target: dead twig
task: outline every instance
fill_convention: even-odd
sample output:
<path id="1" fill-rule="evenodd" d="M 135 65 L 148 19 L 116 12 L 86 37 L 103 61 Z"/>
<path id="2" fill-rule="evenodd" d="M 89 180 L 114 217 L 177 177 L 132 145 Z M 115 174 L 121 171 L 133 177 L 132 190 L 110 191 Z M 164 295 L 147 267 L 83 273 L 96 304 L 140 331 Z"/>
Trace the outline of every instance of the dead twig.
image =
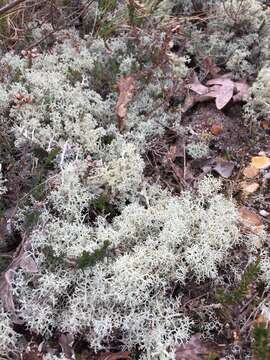
<path id="1" fill-rule="evenodd" d="M 0 16 L 4 15 L 5 14 L 18 5 L 26 1 L 27 0 L 15 0 L 15 1 L 9 4 L 7 4 L 1 8 L 0 9 Z"/>

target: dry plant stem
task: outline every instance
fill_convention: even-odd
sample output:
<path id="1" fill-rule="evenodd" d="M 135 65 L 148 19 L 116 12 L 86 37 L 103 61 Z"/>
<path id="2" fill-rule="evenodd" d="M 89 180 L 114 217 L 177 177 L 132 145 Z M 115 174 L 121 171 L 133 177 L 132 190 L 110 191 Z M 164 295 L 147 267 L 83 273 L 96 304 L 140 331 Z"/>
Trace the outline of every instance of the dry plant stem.
<path id="1" fill-rule="evenodd" d="M 260 310 L 262 305 L 267 302 L 270 298 L 270 294 L 269 293 L 251 313 L 248 318 L 244 324 L 241 328 L 240 330 L 240 334 L 243 334 L 247 327 L 249 327 L 253 322 L 258 314 Z M 265 290 L 261 298 L 263 298 L 265 294 L 266 291 Z"/>
<path id="2" fill-rule="evenodd" d="M 18 5 L 26 1 L 27 0 L 17 0 L 13 2 L 4 6 L 1 8 L 0 9 L 0 15 L 1 17 L 4 13 L 5 14 Z"/>

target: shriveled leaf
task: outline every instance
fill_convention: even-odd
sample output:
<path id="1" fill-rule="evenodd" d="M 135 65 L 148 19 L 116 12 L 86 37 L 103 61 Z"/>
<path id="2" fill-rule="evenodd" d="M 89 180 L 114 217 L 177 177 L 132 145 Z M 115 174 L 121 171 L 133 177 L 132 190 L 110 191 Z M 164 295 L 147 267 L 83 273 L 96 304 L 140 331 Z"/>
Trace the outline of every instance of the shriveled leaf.
<path id="1" fill-rule="evenodd" d="M 175 357 L 176 360 L 201 360 L 207 358 L 207 356 L 213 355 L 213 354 L 217 355 L 216 351 L 217 349 L 218 348 L 214 345 L 216 344 L 202 342 L 202 341 L 198 335 L 193 335 L 195 336 L 192 336 L 189 342 L 185 344 L 178 346 L 176 350 Z"/>
<path id="2" fill-rule="evenodd" d="M 269 167 L 270 167 L 270 158 L 266 156 L 256 156 L 252 158 L 251 165 L 257 169 L 265 169 Z"/>
<path id="3" fill-rule="evenodd" d="M 118 85 L 119 95 L 118 100 L 116 106 L 116 111 L 118 119 L 118 127 L 120 132 L 123 131 L 126 125 L 125 120 L 127 112 L 127 107 L 133 96 L 135 88 L 135 78 L 132 76 L 128 76 L 128 77 L 120 79 L 117 85 Z"/>
<path id="4" fill-rule="evenodd" d="M 234 167 L 235 166 L 233 162 L 221 159 L 216 159 L 216 164 L 214 168 L 212 169 L 214 170 L 221 176 L 224 178 L 229 178 L 232 174 Z"/>

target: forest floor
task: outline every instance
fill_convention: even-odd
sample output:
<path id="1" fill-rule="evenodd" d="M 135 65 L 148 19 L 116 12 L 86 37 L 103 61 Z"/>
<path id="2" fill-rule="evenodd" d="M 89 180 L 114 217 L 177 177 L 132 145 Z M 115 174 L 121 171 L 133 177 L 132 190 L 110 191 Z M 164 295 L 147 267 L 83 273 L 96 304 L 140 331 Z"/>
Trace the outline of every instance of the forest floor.
<path id="1" fill-rule="evenodd" d="M 223 180 L 222 190 L 226 197 L 232 197 L 237 204 L 241 218 L 241 225 L 244 233 L 248 228 L 255 232 L 263 228 L 270 231 L 270 119 L 263 119 L 255 124 L 247 124 L 242 115 L 242 107 L 245 101 L 236 102 L 230 101 L 218 111 L 213 98 L 195 103 L 182 113 L 181 125 L 188 129 L 183 135 L 177 128 L 167 128 L 163 136 L 152 139 L 144 156 L 145 166 L 145 177 L 178 195 L 186 189 L 192 189 L 195 183 L 208 173 Z M 219 308 L 219 320 L 223 325 L 225 330 L 212 341 L 203 343 L 194 336 L 189 343 L 179 349 L 177 360 L 222 359 L 244 359 L 245 349 L 255 348 L 253 355 L 254 360 L 270 360 L 270 331 L 268 325 L 270 314 L 261 314 L 260 305 L 270 300 L 270 291 L 255 277 L 256 269 L 247 268 L 242 280 L 235 288 L 230 290 L 231 294 L 242 293 L 238 301 L 225 299 L 226 294 L 217 299 L 216 289 L 211 286 L 211 281 L 197 285 L 191 283 L 183 289 L 183 300 L 186 309 L 196 317 L 196 309 L 207 304 Z M 4 272 L 22 239 L 20 232 L 10 232 L 8 224 L 29 193 L 36 190 L 36 181 L 41 177 L 45 179 L 50 170 L 49 159 L 46 166 L 33 168 L 32 149 L 26 146 L 19 149 L 14 146 L 14 139 L 6 122 L 6 134 L 3 128 L 0 137 L 1 161 L 8 189 L 1 202 L 0 239 L 8 244 L 4 249 L 0 258 L 0 270 Z M 16 325 L 15 330 L 24 335 L 25 350 L 21 355 L 21 360 L 35 360 L 42 359 L 40 348 L 43 339 L 25 329 L 23 325 Z M 114 360 L 131 358 L 128 352 L 117 352 L 94 354 L 83 341 L 78 340 L 74 346 L 77 360 L 97 359 L 102 360 Z M 205 156 L 194 159 L 188 154 L 187 145 L 199 138 L 209 143 L 209 153 Z M 21 37 L 13 41 L 14 27 L 9 34 L 5 33 L 4 52 L 12 47 L 20 50 L 27 48 L 27 40 Z M 240 245 L 231 254 L 237 263 L 246 265 L 246 252 Z M 59 348 L 59 343 L 53 338 L 49 347 Z M 172 96 L 170 107 L 179 100 Z M 46 159 L 47 154 L 37 154 L 42 158 Z M 42 41 L 36 46 L 42 50 Z M 44 9 L 35 9 L 39 11 L 46 13 Z M 255 244 L 259 249 L 262 244 Z M 226 72 L 221 68 L 221 74 Z M 76 24 L 79 30 L 81 25 Z M 34 219 L 29 218 L 29 223 Z"/>

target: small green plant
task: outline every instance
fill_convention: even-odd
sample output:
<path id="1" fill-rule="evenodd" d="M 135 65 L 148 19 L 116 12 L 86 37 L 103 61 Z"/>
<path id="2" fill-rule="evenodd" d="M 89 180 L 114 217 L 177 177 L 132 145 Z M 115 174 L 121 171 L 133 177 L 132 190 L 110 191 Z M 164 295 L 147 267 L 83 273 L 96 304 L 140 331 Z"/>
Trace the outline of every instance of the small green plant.
<path id="1" fill-rule="evenodd" d="M 241 279 L 239 286 L 234 290 L 230 292 L 228 292 L 223 289 L 219 290 L 218 295 L 217 293 L 217 298 L 220 303 L 227 305 L 235 305 L 240 303 L 244 298 L 247 292 L 249 286 L 257 279 L 259 275 L 260 267 L 258 260 L 257 262 L 250 264 L 245 271 Z"/>
<path id="2" fill-rule="evenodd" d="M 105 13 L 110 12 L 116 9 L 117 5 L 117 0 L 99 0 L 98 3 L 98 7 L 101 12 Z"/>
<path id="3" fill-rule="evenodd" d="M 260 325 L 256 325 L 253 332 L 254 339 L 254 343 L 252 349 L 253 356 L 253 360 L 269 360 L 270 358 L 270 330 L 263 325 L 261 323 Z"/>

